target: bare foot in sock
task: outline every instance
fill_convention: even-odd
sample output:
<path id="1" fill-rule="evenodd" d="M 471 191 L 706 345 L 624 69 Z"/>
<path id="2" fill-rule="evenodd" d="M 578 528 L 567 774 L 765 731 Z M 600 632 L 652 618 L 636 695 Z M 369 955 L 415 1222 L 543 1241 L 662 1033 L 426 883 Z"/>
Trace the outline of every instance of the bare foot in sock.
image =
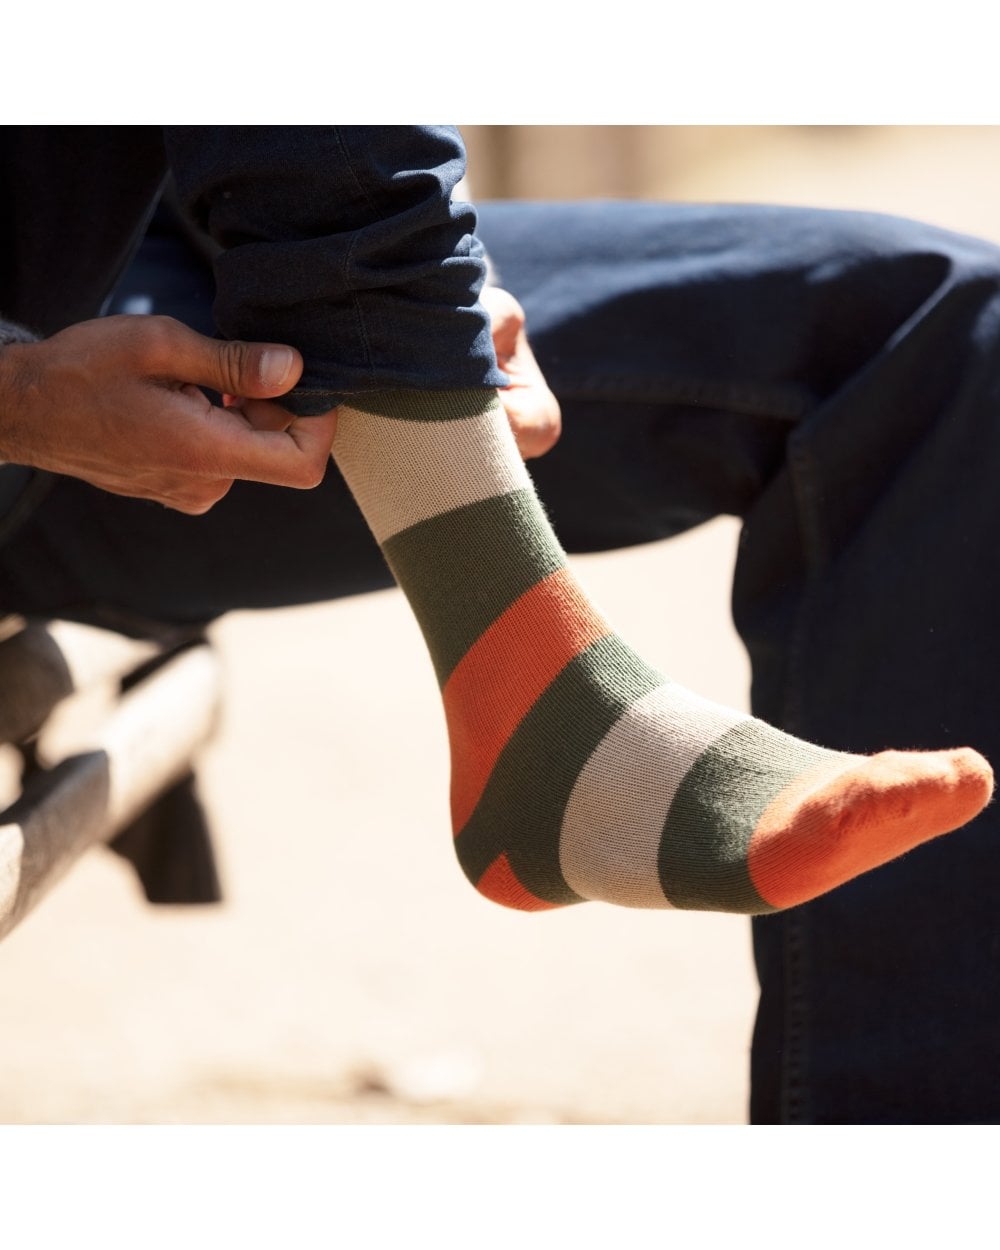
<path id="1" fill-rule="evenodd" d="M 824 750 L 692 694 L 650 668 L 610 630 L 579 589 L 544 516 L 497 399 L 490 392 L 397 392 L 368 395 L 341 409 L 333 453 L 421 624 L 442 689 L 452 751 L 452 806 L 457 855 L 467 875 L 486 897 L 532 911 L 595 898 L 629 906 L 765 912 L 805 901 L 971 820 L 991 799 L 991 766 L 974 751 L 891 752 L 865 757 Z"/>

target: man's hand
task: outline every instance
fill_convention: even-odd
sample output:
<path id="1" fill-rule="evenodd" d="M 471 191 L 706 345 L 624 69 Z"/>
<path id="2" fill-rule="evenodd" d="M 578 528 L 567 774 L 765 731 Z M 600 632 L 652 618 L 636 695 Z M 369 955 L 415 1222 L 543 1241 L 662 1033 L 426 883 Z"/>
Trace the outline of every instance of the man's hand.
<path id="1" fill-rule="evenodd" d="M 336 426 L 336 412 L 300 419 L 268 401 L 292 390 L 302 373 L 302 357 L 288 346 L 210 340 L 171 318 L 159 316 L 118 316 L 78 323 L 39 343 L 13 344 L 0 350 L 0 459 L 79 478 L 112 493 L 154 500 L 190 515 L 202 514 L 225 495 L 236 478 L 300 488 L 314 488 L 323 477 Z M 262 428 L 255 428 L 239 411 L 213 405 L 198 386 L 252 398 Z"/>
<path id="2" fill-rule="evenodd" d="M 518 301 L 507 291 L 495 287 L 483 289 L 479 298 L 491 317 L 493 341 L 500 368 L 510 376 L 510 386 L 498 391 L 522 456 L 527 459 L 543 455 L 553 447 L 561 434 L 561 415 L 558 402 L 549 388 L 529 346 L 524 328 L 525 315 Z"/>

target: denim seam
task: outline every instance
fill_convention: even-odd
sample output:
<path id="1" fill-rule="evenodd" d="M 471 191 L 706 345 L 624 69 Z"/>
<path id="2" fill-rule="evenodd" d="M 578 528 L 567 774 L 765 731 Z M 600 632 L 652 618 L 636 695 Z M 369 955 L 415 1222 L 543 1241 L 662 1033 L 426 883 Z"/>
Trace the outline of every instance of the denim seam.
<path id="1" fill-rule="evenodd" d="M 815 613 L 819 575 L 827 559 L 828 545 L 823 539 L 818 508 L 819 493 L 815 479 L 811 454 L 804 443 L 809 428 L 805 421 L 789 435 L 787 457 L 789 476 L 805 565 L 802 597 L 796 612 L 783 683 L 782 724 L 786 731 L 802 735 L 801 703 L 807 658 L 809 629 Z M 782 929 L 786 992 L 779 1098 L 782 1123 L 810 1123 L 808 1072 L 808 927 L 806 910 L 800 906 L 785 912 Z"/>
<path id="2" fill-rule="evenodd" d="M 343 275 L 345 287 L 350 291 L 352 307 L 368 371 L 374 382 L 375 370 L 369 338 L 367 334 L 359 297 L 350 280 L 350 272 L 353 255 L 361 233 L 355 230 L 343 261 Z M 359 191 L 375 213 L 379 211 L 355 169 L 351 155 L 342 132 L 342 127 L 334 127 L 336 140 L 345 160 L 347 171 L 357 186 Z M 319 391 L 314 393 L 321 394 L 336 393 Z"/>
<path id="3" fill-rule="evenodd" d="M 109 272 L 104 290 L 101 296 L 99 307 L 101 316 L 106 315 L 107 309 L 117 286 L 139 249 L 146 235 L 160 200 L 163 196 L 169 180 L 169 175 L 165 167 L 157 192 L 152 197 L 144 215 L 136 225 L 128 245 L 118 260 L 117 268 Z M 166 152 L 163 148 L 164 167 L 166 165 Z"/>
<path id="4" fill-rule="evenodd" d="M 809 1123 L 807 1070 L 808 1036 L 808 1006 L 806 990 L 806 925 L 799 907 L 786 913 L 782 932 L 784 969 L 786 984 L 786 1000 L 784 1016 L 784 1046 L 782 1055 L 779 1094 L 780 1117 L 781 1123 Z"/>

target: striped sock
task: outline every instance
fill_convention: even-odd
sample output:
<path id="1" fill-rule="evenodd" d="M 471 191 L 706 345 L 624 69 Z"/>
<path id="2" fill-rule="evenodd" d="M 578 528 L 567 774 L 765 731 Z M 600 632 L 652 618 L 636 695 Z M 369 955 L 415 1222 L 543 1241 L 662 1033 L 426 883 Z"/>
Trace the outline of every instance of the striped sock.
<path id="1" fill-rule="evenodd" d="M 333 454 L 422 627 L 442 690 L 452 757 L 451 804 L 457 856 L 468 877 L 486 897 L 515 908 L 535 911 L 593 898 L 629 906 L 763 913 L 803 902 L 972 819 L 993 791 L 990 765 L 973 751 L 889 752 L 863 757 L 820 749 L 731 709 L 712 704 L 654 671 L 610 629 L 583 596 L 541 508 L 495 393 L 394 391 L 371 395 L 341 409 Z"/>

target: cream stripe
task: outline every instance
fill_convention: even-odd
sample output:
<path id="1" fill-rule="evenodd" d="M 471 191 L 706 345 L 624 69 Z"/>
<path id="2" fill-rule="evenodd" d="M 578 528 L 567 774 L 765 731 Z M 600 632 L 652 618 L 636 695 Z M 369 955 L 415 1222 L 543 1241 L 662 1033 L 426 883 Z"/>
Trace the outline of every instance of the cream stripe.
<path id="1" fill-rule="evenodd" d="M 668 813 L 684 775 L 712 742 L 749 716 L 710 702 L 673 683 L 666 683 L 635 702 L 612 727 L 589 758 L 578 777 L 564 813 L 560 844 L 560 863 L 565 881 L 578 895 L 626 906 L 670 908 L 658 880 L 658 849 Z"/>
<path id="2" fill-rule="evenodd" d="M 387 418 L 340 406 L 333 455 L 377 540 L 382 543 L 395 533 L 450 510 L 530 486 L 530 481 L 499 402 L 494 412 L 464 419 L 435 422 Z"/>

